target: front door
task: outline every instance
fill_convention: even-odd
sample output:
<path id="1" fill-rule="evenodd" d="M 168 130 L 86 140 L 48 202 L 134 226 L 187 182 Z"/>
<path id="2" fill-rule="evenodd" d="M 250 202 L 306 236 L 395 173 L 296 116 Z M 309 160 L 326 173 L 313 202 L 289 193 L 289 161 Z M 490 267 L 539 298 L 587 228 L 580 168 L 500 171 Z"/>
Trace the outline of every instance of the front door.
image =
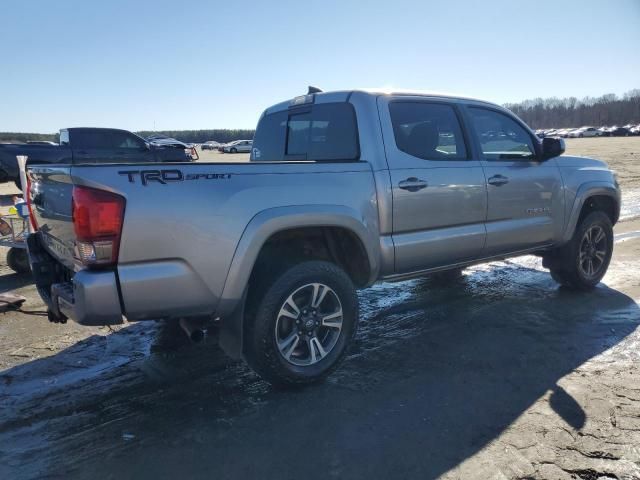
<path id="1" fill-rule="evenodd" d="M 408 273 L 474 259 L 481 255 L 485 242 L 486 191 L 485 178 L 480 161 L 472 160 L 468 142 L 465 137 L 456 104 L 421 97 L 380 97 L 378 103 L 392 188 L 393 208 L 393 240 L 395 252 L 395 270 L 397 274 Z"/>
<path id="2" fill-rule="evenodd" d="M 562 183 L 559 170 L 554 158 L 541 163 L 533 135 L 513 117 L 505 112 L 478 106 L 468 106 L 466 109 L 478 148 L 487 180 L 488 210 L 486 226 L 487 232 L 485 256 L 491 256 L 524 250 L 551 243 L 560 236 L 563 220 L 563 206 Z"/>

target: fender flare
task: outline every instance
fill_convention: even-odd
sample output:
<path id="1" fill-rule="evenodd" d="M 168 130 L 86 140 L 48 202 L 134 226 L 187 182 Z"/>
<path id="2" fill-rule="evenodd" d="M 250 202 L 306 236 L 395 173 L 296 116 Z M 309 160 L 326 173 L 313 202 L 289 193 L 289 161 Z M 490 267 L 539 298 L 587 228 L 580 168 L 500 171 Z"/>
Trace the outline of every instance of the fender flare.
<path id="1" fill-rule="evenodd" d="M 355 210 L 345 206 L 333 205 L 301 205 L 297 206 L 276 207 L 264 210 L 255 215 L 244 230 L 235 251 L 216 313 L 221 319 L 220 339 L 219 344 L 226 353 L 233 358 L 241 358 L 243 353 L 243 338 L 244 306 L 247 294 L 249 278 L 262 247 L 273 234 L 289 229 L 305 227 L 340 227 L 352 231 L 360 240 L 366 252 L 370 267 L 369 283 L 373 283 L 378 276 L 379 268 L 378 233 L 377 225 L 367 225 L 364 219 Z"/>
<path id="2" fill-rule="evenodd" d="M 593 196 L 606 196 L 610 197 L 615 201 L 616 209 L 616 220 L 619 216 L 621 201 L 620 193 L 619 189 L 609 182 L 603 181 L 595 181 L 582 184 L 577 190 L 572 209 L 568 217 L 563 237 L 563 242 L 568 242 L 571 238 L 574 232 L 582 209 L 587 199 Z"/>

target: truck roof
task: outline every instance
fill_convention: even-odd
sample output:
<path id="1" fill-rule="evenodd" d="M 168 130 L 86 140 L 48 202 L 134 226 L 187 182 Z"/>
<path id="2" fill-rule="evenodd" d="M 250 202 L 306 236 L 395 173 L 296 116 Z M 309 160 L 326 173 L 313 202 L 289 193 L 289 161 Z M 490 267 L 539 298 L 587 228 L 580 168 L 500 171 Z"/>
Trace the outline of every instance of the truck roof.
<path id="1" fill-rule="evenodd" d="M 411 90 L 387 88 L 365 88 L 363 89 L 340 90 L 312 93 L 307 95 L 313 95 L 318 103 L 322 103 L 348 101 L 349 97 L 355 93 L 369 95 L 373 97 L 386 96 L 413 96 L 468 101 L 503 108 L 502 106 L 476 98 L 460 95 L 448 93 L 423 90 Z M 292 99 L 281 102 L 268 108 L 264 113 L 271 113 L 287 109 L 295 99 L 305 97 L 306 95 L 301 95 Z"/>
<path id="2" fill-rule="evenodd" d="M 106 131 L 110 131 L 129 132 L 128 130 L 115 128 L 97 127 L 70 127 L 66 128 L 60 129 L 60 131 L 77 131 L 90 130 L 97 131 L 95 130 Z"/>

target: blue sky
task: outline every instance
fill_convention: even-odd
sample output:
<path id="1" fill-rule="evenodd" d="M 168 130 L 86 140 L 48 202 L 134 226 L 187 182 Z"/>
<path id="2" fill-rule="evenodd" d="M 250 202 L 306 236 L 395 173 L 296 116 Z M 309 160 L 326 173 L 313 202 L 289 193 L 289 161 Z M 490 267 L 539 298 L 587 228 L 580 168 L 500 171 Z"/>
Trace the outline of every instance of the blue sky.
<path id="1" fill-rule="evenodd" d="M 0 9 L 0 131 L 53 132 L 67 126 L 108 126 L 133 129 L 253 128 L 261 111 L 269 105 L 305 92 L 310 83 L 326 90 L 365 87 L 384 87 L 435 90 L 463 94 L 502 103 L 537 97 L 599 95 L 612 92 L 619 94 L 640 86 L 640 0 L 587 0 L 481 1 L 441 0 L 252 2 L 234 1 L 175 1 L 3 0 Z"/>

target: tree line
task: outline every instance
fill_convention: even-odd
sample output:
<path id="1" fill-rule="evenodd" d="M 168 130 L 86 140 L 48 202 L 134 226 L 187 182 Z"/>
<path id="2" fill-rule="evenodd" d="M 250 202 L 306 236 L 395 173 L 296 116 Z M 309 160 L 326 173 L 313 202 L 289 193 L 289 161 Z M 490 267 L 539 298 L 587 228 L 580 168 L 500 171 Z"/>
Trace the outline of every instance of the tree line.
<path id="1" fill-rule="evenodd" d="M 26 133 L 20 132 L 0 132 L 0 142 L 7 143 L 23 143 L 27 141 L 49 141 L 58 142 L 59 138 L 59 134 Z"/>
<path id="2" fill-rule="evenodd" d="M 640 123 L 640 89 L 634 89 L 619 97 L 614 94 L 606 94 L 599 97 L 586 97 L 579 99 L 575 97 L 559 98 L 537 98 L 517 103 L 503 105 L 512 111 L 533 128 L 563 128 L 585 126 L 608 126 Z M 202 130 L 184 130 L 140 131 L 135 133 L 145 138 L 154 134 L 162 134 L 187 143 L 203 143 L 211 140 L 226 143 L 236 140 L 253 138 L 255 130 L 247 129 L 204 129 Z M 0 142 L 52 141 L 58 142 L 60 136 L 56 133 L 51 134 L 33 133 L 0 132 Z"/>
<path id="3" fill-rule="evenodd" d="M 585 97 L 579 100 L 575 97 L 561 98 L 537 98 L 517 103 L 503 105 L 516 114 L 532 128 L 564 128 L 586 126 L 608 126 L 640 123 L 640 89 L 633 89 L 619 97 L 614 94 L 606 94 L 599 97 Z"/>

